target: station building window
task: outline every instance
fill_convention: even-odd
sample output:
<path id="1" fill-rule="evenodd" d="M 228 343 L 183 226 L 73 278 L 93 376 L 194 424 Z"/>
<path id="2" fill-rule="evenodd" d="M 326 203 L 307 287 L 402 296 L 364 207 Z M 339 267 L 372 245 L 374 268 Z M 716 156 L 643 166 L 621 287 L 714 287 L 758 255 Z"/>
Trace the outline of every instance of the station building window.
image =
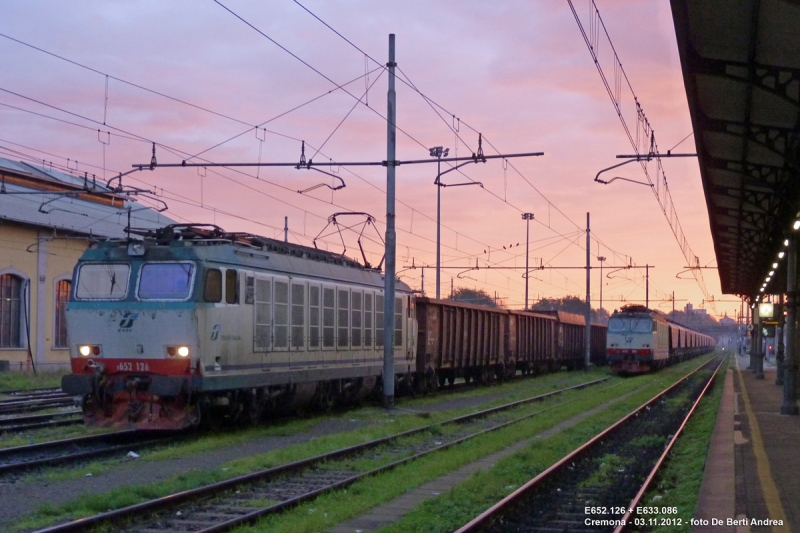
<path id="1" fill-rule="evenodd" d="M 0 348 L 22 348 L 21 328 L 22 294 L 23 278 L 11 274 L 0 275 Z"/>
<path id="2" fill-rule="evenodd" d="M 70 279 L 58 280 L 55 287 L 54 318 L 54 339 L 53 348 L 68 348 L 67 340 L 66 307 L 70 295 L 72 284 Z"/>

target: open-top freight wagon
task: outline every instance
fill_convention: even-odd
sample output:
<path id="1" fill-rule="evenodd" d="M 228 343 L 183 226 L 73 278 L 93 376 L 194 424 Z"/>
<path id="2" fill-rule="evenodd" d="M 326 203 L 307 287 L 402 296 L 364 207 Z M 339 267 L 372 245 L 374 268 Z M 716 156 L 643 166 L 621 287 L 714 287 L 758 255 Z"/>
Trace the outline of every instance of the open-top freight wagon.
<path id="1" fill-rule="evenodd" d="M 526 374 L 584 367 L 585 320 L 583 316 L 561 311 L 543 312 L 517 311 L 445 300 L 417 297 L 416 302 L 418 329 L 417 360 L 417 375 L 428 375 L 425 383 L 442 385 L 453 382 L 458 378 L 480 382 L 511 377 L 518 371 Z M 605 364 L 605 326 L 593 323 L 591 334 L 591 360 L 593 364 Z"/>

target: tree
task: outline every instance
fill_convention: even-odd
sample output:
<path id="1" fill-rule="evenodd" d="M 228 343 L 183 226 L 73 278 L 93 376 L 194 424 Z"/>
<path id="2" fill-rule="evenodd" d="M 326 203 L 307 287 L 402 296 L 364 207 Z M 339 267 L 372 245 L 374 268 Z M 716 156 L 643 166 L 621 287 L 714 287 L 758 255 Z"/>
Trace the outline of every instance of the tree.
<path id="1" fill-rule="evenodd" d="M 563 298 L 545 298 L 537 302 L 531 306 L 531 311 L 563 311 L 584 316 L 586 312 L 586 301 L 574 296 L 568 296 Z M 591 322 L 603 324 L 607 323 L 610 314 L 604 309 L 591 309 Z"/>
<path id="2" fill-rule="evenodd" d="M 446 299 L 475 305 L 481 305 L 493 307 L 498 307 L 494 299 L 489 294 L 482 290 L 465 288 L 458 288 L 453 293 L 453 294 Z"/>

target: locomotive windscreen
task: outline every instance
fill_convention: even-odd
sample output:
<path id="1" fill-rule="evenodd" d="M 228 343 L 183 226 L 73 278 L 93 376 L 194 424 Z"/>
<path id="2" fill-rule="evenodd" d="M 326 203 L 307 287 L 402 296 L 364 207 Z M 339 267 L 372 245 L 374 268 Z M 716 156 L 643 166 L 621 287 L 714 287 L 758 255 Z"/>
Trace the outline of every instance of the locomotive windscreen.
<path id="1" fill-rule="evenodd" d="M 652 319 L 648 318 L 612 318 L 608 321 L 608 331 L 613 333 L 626 332 L 635 332 L 644 333 L 652 331 Z"/>
<path id="2" fill-rule="evenodd" d="M 138 298 L 145 300 L 182 300 L 188 298 L 191 291 L 194 268 L 193 263 L 145 263 L 142 268 L 138 292 Z"/>
<path id="3" fill-rule="evenodd" d="M 130 271 L 130 265 L 123 263 L 89 263 L 81 265 L 78 274 L 76 297 L 83 300 L 99 299 L 112 300 L 122 299 L 126 296 Z"/>

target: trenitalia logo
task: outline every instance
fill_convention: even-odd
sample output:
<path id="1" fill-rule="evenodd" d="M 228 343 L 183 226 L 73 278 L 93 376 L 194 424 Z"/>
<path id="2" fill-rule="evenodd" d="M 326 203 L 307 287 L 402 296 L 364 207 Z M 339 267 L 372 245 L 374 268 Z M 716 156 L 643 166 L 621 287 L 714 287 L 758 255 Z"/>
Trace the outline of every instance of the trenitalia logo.
<path id="1" fill-rule="evenodd" d="M 119 327 L 120 327 L 119 331 L 130 331 L 134 323 L 138 318 L 138 313 L 125 312 L 122 317 L 120 321 Z"/>
<path id="2" fill-rule="evenodd" d="M 213 326 L 211 336 L 211 340 L 214 341 L 218 339 L 221 327 L 221 326 L 222 325 L 218 324 Z"/>

